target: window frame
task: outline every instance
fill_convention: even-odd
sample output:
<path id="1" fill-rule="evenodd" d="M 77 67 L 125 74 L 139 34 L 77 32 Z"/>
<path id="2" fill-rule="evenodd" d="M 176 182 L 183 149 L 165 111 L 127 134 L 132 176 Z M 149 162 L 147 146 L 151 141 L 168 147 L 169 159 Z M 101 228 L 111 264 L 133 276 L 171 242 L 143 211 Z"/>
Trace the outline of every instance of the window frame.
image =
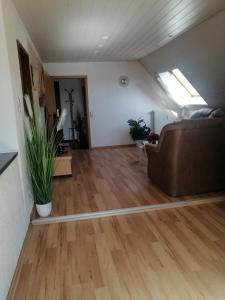
<path id="1" fill-rule="evenodd" d="M 208 105 L 204 98 L 203 98 L 191 83 L 185 76 L 177 66 L 175 67 L 174 67 L 169 70 L 157 73 L 156 74 L 157 81 L 161 88 L 170 98 L 173 102 L 182 107 L 185 106 L 203 106 Z M 181 85 L 184 90 L 189 94 L 190 98 L 194 100 L 194 98 L 200 98 L 206 103 L 192 103 L 194 102 L 187 103 L 182 105 L 176 98 L 172 95 L 168 86 L 163 80 L 164 79 L 159 75 L 164 73 L 169 73 L 177 82 L 177 83 Z M 180 72 L 184 78 L 196 92 L 196 94 L 191 93 L 191 92 L 185 84 L 179 78 L 173 71 L 177 69 Z"/>
<path id="2" fill-rule="evenodd" d="M 194 98 L 195 97 L 201 97 L 201 96 L 191 83 L 189 81 L 183 74 L 180 70 L 179 68 L 173 68 L 172 70 L 168 71 L 171 75 L 173 75 L 176 79 L 184 88 L 190 95 L 190 96 Z M 176 71 L 176 69 L 180 72 L 191 86 L 195 91 L 196 91 L 197 95 L 192 94 L 188 87 L 186 86 L 185 85 L 180 79 L 174 72 L 175 69 Z"/>

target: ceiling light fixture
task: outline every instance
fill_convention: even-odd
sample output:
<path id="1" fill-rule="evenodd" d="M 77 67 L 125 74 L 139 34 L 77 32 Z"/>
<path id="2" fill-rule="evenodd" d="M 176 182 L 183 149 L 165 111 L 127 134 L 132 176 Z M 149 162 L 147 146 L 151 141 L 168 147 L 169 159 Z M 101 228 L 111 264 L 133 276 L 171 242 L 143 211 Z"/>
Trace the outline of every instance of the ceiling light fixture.
<path id="1" fill-rule="evenodd" d="M 104 40 L 108 40 L 110 38 L 107 36 L 102 36 L 103 41 Z"/>
<path id="2" fill-rule="evenodd" d="M 103 47 L 103 44 L 98 44 L 98 47 L 101 48 Z"/>

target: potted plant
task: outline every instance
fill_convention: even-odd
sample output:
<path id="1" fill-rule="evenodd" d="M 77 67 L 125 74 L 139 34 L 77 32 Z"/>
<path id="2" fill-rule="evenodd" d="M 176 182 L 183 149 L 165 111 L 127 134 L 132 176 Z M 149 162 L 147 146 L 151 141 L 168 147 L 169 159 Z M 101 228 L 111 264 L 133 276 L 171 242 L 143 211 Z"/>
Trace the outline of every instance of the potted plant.
<path id="1" fill-rule="evenodd" d="M 141 118 L 137 119 L 139 120 L 130 119 L 126 122 L 129 124 L 130 130 L 129 132 L 132 138 L 135 142 L 137 146 L 142 146 L 144 145 L 143 141 L 146 139 L 149 128 L 145 123 L 143 119 Z"/>
<path id="2" fill-rule="evenodd" d="M 56 136 L 56 130 L 53 130 L 51 134 L 47 134 L 46 124 L 35 117 L 30 101 L 29 96 L 25 95 L 24 97 L 26 105 L 26 109 L 27 113 L 25 117 L 25 126 L 26 148 L 26 154 L 29 174 L 30 174 L 33 193 L 34 201 L 38 213 L 40 217 L 46 217 L 50 215 L 52 208 L 52 203 L 53 177 L 57 145 Z M 65 116 L 66 112 L 63 112 L 56 129 L 59 129 L 61 128 L 64 119 L 65 121 Z"/>
<path id="3" fill-rule="evenodd" d="M 159 139 L 159 135 L 155 133 L 149 128 L 147 132 L 146 139 L 148 143 L 156 144 L 156 143 Z"/>

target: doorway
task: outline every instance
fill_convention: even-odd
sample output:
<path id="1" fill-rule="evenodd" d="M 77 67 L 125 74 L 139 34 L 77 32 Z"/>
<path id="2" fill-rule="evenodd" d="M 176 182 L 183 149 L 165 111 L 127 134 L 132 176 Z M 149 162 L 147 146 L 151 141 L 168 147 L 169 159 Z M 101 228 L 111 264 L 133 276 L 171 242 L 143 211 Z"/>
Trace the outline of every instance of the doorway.
<path id="1" fill-rule="evenodd" d="M 91 144 L 90 139 L 89 109 L 88 104 L 87 81 L 87 77 L 61 77 L 53 78 L 55 97 L 56 113 L 57 117 L 60 115 L 64 108 L 67 112 L 66 119 L 63 126 L 62 133 L 62 141 L 70 144 L 71 148 L 76 149 L 89 149 Z"/>

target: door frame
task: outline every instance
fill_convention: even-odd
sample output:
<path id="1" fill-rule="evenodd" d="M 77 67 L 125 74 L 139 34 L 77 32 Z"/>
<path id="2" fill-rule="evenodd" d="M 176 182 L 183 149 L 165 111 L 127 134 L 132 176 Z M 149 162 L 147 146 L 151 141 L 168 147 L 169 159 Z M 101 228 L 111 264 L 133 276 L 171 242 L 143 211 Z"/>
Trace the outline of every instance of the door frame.
<path id="1" fill-rule="evenodd" d="M 87 117 L 88 135 L 88 145 L 90 150 L 92 147 L 91 134 L 90 117 L 90 109 L 89 102 L 88 85 L 88 76 L 86 75 L 80 75 L 78 76 L 51 76 L 51 78 L 54 82 L 55 81 L 62 79 L 80 79 L 84 80 L 85 96 L 85 103 L 87 111 Z"/>

